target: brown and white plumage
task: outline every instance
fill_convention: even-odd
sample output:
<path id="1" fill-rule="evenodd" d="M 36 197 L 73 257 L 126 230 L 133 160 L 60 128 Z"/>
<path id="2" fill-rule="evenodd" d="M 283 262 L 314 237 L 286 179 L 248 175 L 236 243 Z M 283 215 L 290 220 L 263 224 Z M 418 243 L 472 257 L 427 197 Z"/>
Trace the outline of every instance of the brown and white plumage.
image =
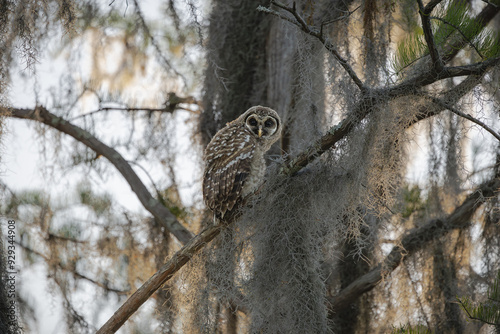
<path id="1" fill-rule="evenodd" d="M 264 154 L 280 136 L 282 126 L 278 114 L 270 108 L 260 106 L 256 106 L 251 108 L 235 120 L 229 123 L 215 135 L 205 150 L 205 169 L 203 181 L 203 195 L 205 203 L 214 213 L 217 218 L 223 218 L 225 213 L 232 210 L 238 201 L 257 189 L 262 184 L 266 166 L 264 158 Z"/>

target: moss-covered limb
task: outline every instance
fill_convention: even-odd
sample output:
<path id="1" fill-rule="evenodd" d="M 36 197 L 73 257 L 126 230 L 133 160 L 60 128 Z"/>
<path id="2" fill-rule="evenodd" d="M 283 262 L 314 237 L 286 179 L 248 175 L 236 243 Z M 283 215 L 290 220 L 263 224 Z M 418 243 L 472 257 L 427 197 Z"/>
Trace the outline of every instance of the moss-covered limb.
<path id="1" fill-rule="evenodd" d="M 51 113 L 45 107 L 38 107 L 34 109 L 27 109 L 11 108 L 8 112 L 9 117 L 38 121 L 69 135 L 96 152 L 99 155 L 106 157 L 118 170 L 129 184 L 132 190 L 146 209 L 160 222 L 165 225 L 166 229 L 176 237 L 182 244 L 186 244 L 194 235 L 178 222 L 175 216 L 165 207 L 158 202 L 151 194 L 127 161 L 114 149 L 108 146 L 87 131 Z"/>
<path id="2" fill-rule="evenodd" d="M 367 116 L 370 111 L 369 105 L 374 104 L 367 101 L 364 103 L 359 103 L 358 108 L 339 123 L 331 128 L 327 133 L 318 139 L 304 151 L 295 157 L 284 163 L 280 170 L 280 172 L 286 175 L 292 176 L 320 156 L 348 134 Z"/>
<path id="3" fill-rule="evenodd" d="M 424 72 L 416 76 L 404 81 L 399 84 L 387 88 L 377 89 L 373 92 L 382 93 L 388 98 L 394 98 L 413 94 L 415 92 L 426 86 L 441 80 L 457 77 L 473 75 L 482 75 L 488 70 L 500 64 L 500 57 L 496 57 L 488 60 L 473 64 L 461 66 L 446 67 L 445 66 L 441 72 L 431 71 Z"/>
<path id="4" fill-rule="evenodd" d="M 413 87 L 418 87 L 415 83 L 420 80 L 429 82 L 433 79 L 426 74 L 417 78 L 413 84 L 409 80 L 404 84 L 385 89 L 378 89 L 373 91 L 359 102 L 355 110 L 313 143 L 303 152 L 285 162 L 281 169 L 281 173 L 288 175 L 294 175 L 329 149 L 351 132 L 373 109 L 381 101 L 385 101 L 389 98 L 393 98 L 414 95 Z M 437 108 L 433 108 L 427 105 L 423 106 L 412 124 L 422 120 L 436 115 L 446 108 L 441 105 L 445 102 L 447 106 L 452 106 L 474 86 L 470 83 L 478 83 L 484 73 L 493 66 L 500 63 L 500 58 L 494 59 L 466 67 L 465 71 L 472 74 L 453 89 L 445 92 L 440 100 L 435 100 L 443 102 Z"/>
<path id="5" fill-rule="evenodd" d="M 455 229 L 462 229 L 466 227 L 475 211 L 490 198 L 498 194 L 500 190 L 500 179 L 494 178 L 480 186 L 463 201 L 451 214 L 444 218 L 431 220 L 426 224 L 421 227 L 411 230 L 402 238 L 400 246 L 394 247 L 387 257 L 366 274 L 357 279 L 335 296 L 329 298 L 330 305 L 329 312 L 334 312 L 339 309 L 346 307 L 363 294 L 371 290 L 376 287 L 383 277 L 389 274 L 398 267 L 403 259 L 424 248 L 429 242 L 442 236 Z"/>
<path id="6" fill-rule="evenodd" d="M 349 76 L 360 89 L 361 93 L 360 100 L 355 110 L 350 113 L 347 117 L 317 140 L 301 153 L 285 162 L 281 169 L 281 173 L 292 176 L 320 156 L 348 134 L 368 115 L 379 102 L 389 99 L 412 95 L 416 93 L 422 88 L 441 80 L 456 77 L 467 76 L 472 77 L 484 75 L 488 70 L 500 63 L 499 57 L 473 64 L 461 66 L 442 66 L 438 70 L 434 67 L 393 86 L 382 88 L 369 88 L 364 85 L 345 59 L 340 56 L 333 45 L 323 36 L 321 32 L 305 23 L 295 7 L 289 7 L 277 1 L 270 2 L 278 8 L 292 15 L 292 18 L 284 15 L 277 11 L 270 8 L 259 7 L 259 10 L 269 13 L 292 23 L 311 36 L 316 37 L 344 68 Z M 498 8 L 492 8 L 489 4 L 475 19 L 483 28 L 494 16 L 498 12 Z M 446 47 L 443 53 L 443 59 L 447 62 L 456 55 L 455 48 L 463 48 L 468 44 L 463 42 Z M 425 112 L 420 115 L 425 117 L 417 117 L 417 121 L 436 115 L 444 109 L 433 108 L 434 112 Z M 424 8 L 426 13 L 431 11 L 440 1 L 433 1 Z"/>

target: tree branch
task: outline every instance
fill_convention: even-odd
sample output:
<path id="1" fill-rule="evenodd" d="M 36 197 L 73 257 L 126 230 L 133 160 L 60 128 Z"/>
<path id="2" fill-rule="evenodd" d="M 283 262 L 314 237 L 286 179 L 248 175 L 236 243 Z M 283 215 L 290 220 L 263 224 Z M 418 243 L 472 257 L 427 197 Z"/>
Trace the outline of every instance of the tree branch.
<path id="1" fill-rule="evenodd" d="M 101 334 L 115 333 L 136 310 L 158 289 L 188 262 L 197 253 L 219 234 L 225 228 L 233 223 L 240 217 L 241 213 L 240 209 L 245 206 L 248 200 L 254 194 L 250 194 L 240 202 L 230 211 L 225 214 L 224 219 L 217 224 L 213 224 L 211 220 L 205 224 L 207 227 L 194 237 L 178 251 L 151 277 L 124 302 L 124 303 L 114 314 L 96 333 Z"/>
<path id="2" fill-rule="evenodd" d="M 393 98 L 415 94 L 421 88 L 436 82 L 440 80 L 463 76 L 476 75 L 482 75 L 491 68 L 500 64 L 500 57 L 499 57 L 472 64 L 462 66 L 444 67 L 442 71 L 438 73 L 434 71 L 427 71 L 421 74 L 411 78 L 391 87 L 378 89 L 375 91 L 379 94 L 384 94 L 388 98 Z"/>
<path id="3" fill-rule="evenodd" d="M 329 298 L 329 302 L 330 306 L 329 311 L 331 314 L 342 308 L 347 307 L 363 294 L 371 290 L 378 285 L 383 278 L 388 275 L 398 267 L 405 257 L 409 256 L 424 248 L 429 242 L 438 238 L 455 229 L 462 229 L 466 227 L 476 210 L 491 197 L 497 195 L 500 189 L 500 179 L 496 178 L 482 184 L 472 193 L 449 215 L 442 219 L 434 219 L 430 221 L 425 225 L 421 227 L 412 229 L 402 238 L 400 246 L 394 247 L 387 257 L 380 263 L 367 273 L 357 279 L 335 296 Z"/>
<path id="4" fill-rule="evenodd" d="M 178 104 L 193 104 L 200 105 L 198 101 L 192 96 L 182 97 L 177 96 L 174 92 L 170 92 L 167 99 L 164 103 L 165 107 L 159 108 L 137 107 L 101 107 L 98 109 L 85 114 L 79 115 L 68 120 L 72 121 L 79 118 L 90 116 L 97 113 L 104 111 L 145 111 L 150 113 L 153 112 L 161 112 L 172 113 L 176 110 L 180 109 L 196 114 L 200 114 L 200 112 L 195 110 L 189 109 L 181 106 Z"/>
<path id="5" fill-rule="evenodd" d="M 289 18 L 272 9 L 260 6 L 256 9 L 279 17 L 288 21 L 300 28 L 304 32 L 318 39 L 340 64 L 345 70 L 349 76 L 359 88 L 361 92 L 366 92 L 368 89 L 363 83 L 350 65 L 338 52 L 332 43 L 327 40 L 322 33 L 322 32 L 308 25 L 296 10 L 295 2 L 293 7 L 289 7 L 277 1 L 271 1 L 271 5 L 275 5 L 276 7 L 280 8 L 293 15 L 294 19 Z"/>
<path id="6" fill-rule="evenodd" d="M 459 27 L 452 23 L 440 17 L 437 17 L 431 16 L 430 19 L 440 21 L 454 28 L 462 37 L 469 45 L 471 47 L 476 51 L 479 56 L 483 59 L 485 58 L 471 40 L 463 33 Z"/>
<path id="7" fill-rule="evenodd" d="M 475 320 L 480 321 L 486 324 L 495 326 L 499 326 L 499 323 L 494 323 L 482 318 L 472 316 L 468 308 L 460 298 L 457 298 L 458 301 L 463 310 L 467 313 L 467 315 L 471 320 Z"/>
<path id="8" fill-rule="evenodd" d="M 422 0 L 417 0 L 419 8 L 419 14 L 421 18 L 424 35 L 429 51 L 434 69 L 438 73 L 442 71 L 444 66 L 441 58 L 435 44 L 430 21 L 430 15 L 432 11 L 442 0 L 431 0 L 424 8 Z"/>
<path id="9" fill-rule="evenodd" d="M 300 28 L 304 32 L 318 39 L 345 69 L 349 76 L 360 89 L 362 95 L 356 109 L 337 125 L 333 127 L 323 136 L 317 140 L 303 152 L 284 163 L 279 172 L 288 175 L 293 175 L 332 147 L 354 129 L 371 111 L 378 101 L 384 101 L 388 99 L 417 94 L 421 88 L 444 79 L 462 76 L 481 76 L 490 68 L 500 63 L 500 57 L 477 63 L 463 66 L 443 67 L 438 70 L 434 69 L 426 71 L 421 74 L 406 80 L 399 84 L 387 88 L 375 89 L 366 87 L 345 59 L 341 57 L 332 44 L 326 40 L 321 31 L 309 26 L 298 13 L 295 6 L 289 7 L 277 1 L 271 1 L 271 4 L 291 14 L 293 18 L 288 17 L 270 8 L 259 6 L 258 10 L 266 12 L 288 21 Z M 499 10 L 488 5 L 488 10 L 484 10 L 475 18 L 482 24 L 486 25 Z M 431 0 L 423 10 L 428 22 L 429 15 L 435 7 L 442 0 Z M 444 53 L 443 61 L 448 61 L 456 55 L 455 49 L 448 48 Z M 463 48 L 466 44 L 455 44 L 451 47 Z M 436 51 L 435 58 L 440 58 Z M 427 114 L 424 118 L 431 116 Z"/>
<path id="10" fill-rule="evenodd" d="M 6 109 L 8 116 L 23 119 L 35 120 L 43 123 L 71 136 L 97 153 L 107 158 L 118 170 L 129 184 L 132 190 L 146 209 L 161 223 L 165 225 L 166 229 L 176 237 L 182 244 L 186 244 L 192 237 L 192 233 L 179 223 L 174 215 L 164 206 L 151 196 L 148 190 L 134 171 L 124 158 L 114 149 L 106 145 L 91 134 L 85 130 L 51 113 L 45 107 L 38 107 L 34 110 L 30 109 L 17 109 L 19 108 Z"/>
<path id="11" fill-rule="evenodd" d="M 211 225 L 205 229 L 191 240 L 177 252 L 147 281 L 135 292 L 124 303 L 114 314 L 96 333 L 100 334 L 115 333 L 136 310 L 159 288 L 190 260 L 195 254 L 220 233 L 224 225 Z"/>
<path id="12" fill-rule="evenodd" d="M 428 98 L 434 103 L 445 109 L 447 109 L 452 112 L 459 116 L 464 118 L 480 126 L 493 135 L 496 139 L 500 141 L 500 134 L 494 130 L 484 123 L 468 114 L 466 114 L 448 104 L 440 99 L 431 96 L 425 95 L 426 98 Z"/>

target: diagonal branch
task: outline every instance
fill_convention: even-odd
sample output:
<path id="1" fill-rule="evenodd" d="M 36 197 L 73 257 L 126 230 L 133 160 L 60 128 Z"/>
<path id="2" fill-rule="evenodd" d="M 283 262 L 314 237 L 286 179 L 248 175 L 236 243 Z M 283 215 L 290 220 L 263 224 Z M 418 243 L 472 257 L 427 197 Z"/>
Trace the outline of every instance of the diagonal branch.
<path id="1" fill-rule="evenodd" d="M 358 102 L 354 110 L 350 113 L 339 123 L 328 130 L 326 134 L 319 138 L 301 153 L 285 162 L 279 171 L 286 175 L 294 175 L 307 165 L 315 160 L 341 140 L 347 136 L 355 127 L 359 125 L 366 116 L 370 114 L 375 106 L 382 101 L 386 101 L 390 99 L 419 93 L 408 81 L 403 84 L 389 88 L 381 89 L 372 89 L 371 95 L 367 95 Z M 446 98 L 442 99 L 447 105 L 454 104 L 458 99 L 464 95 L 476 84 L 477 84 L 482 76 L 490 67 L 500 63 L 500 57 L 494 61 L 486 61 L 479 64 L 470 71 L 474 74 L 469 76 L 453 90 L 445 94 Z M 444 109 L 433 110 L 431 113 L 424 109 L 417 114 L 416 122 L 434 116 L 440 113 Z"/>
<path id="2" fill-rule="evenodd" d="M 327 40 L 321 31 L 308 25 L 298 12 L 294 3 L 293 7 L 289 7 L 277 1 L 272 0 L 271 4 L 291 14 L 294 18 L 289 18 L 280 14 L 280 12 L 261 6 L 256 9 L 271 14 L 288 21 L 300 28 L 304 32 L 318 39 L 340 64 L 358 87 L 361 92 L 366 92 L 368 89 L 363 83 L 348 62 L 338 52 L 332 43 Z"/>
<path id="3" fill-rule="evenodd" d="M 194 255 L 219 234 L 224 226 L 222 225 L 211 225 L 205 229 L 186 244 L 177 252 L 147 281 L 133 294 L 125 302 L 114 314 L 97 332 L 97 334 L 102 334 L 115 333 L 136 310 L 158 289 L 189 261 Z"/>
<path id="4" fill-rule="evenodd" d="M 474 49 L 479 56 L 483 59 L 485 58 L 480 51 L 472 41 L 465 34 L 459 27 L 452 23 L 440 17 L 437 17 L 431 16 L 430 19 L 440 21 L 447 25 L 448 25 L 454 28 L 456 32 L 458 32 L 462 37 L 469 45 L 470 47 Z"/>
<path id="5" fill-rule="evenodd" d="M 84 129 L 72 124 L 64 119 L 53 114 L 43 107 L 38 107 L 34 109 L 36 110 L 15 108 L 6 110 L 8 116 L 16 118 L 33 120 L 41 122 L 71 136 L 97 153 L 107 158 L 118 170 L 129 184 L 132 190 L 146 209 L 161 223 L 165 225 L 166 229 L 176 237 L 182 244 L 186 244 L 192 237 L 192 233 L 179 223 L 174 215 L 164 206 L 154 198 L 151 195 L 145 186 L 126 160 L 114 149 L 106 145 Z"/>
<path id="6" fill-rule="evenodd" d="M 380 263 L 367 273 L 357 279 L 335 296 L 329 298 L 330 309 L 329 310 L 330 315 L 338 310 L 348 306 L 363 294 L 371 290 L 378 285 L 385 276 L 387 276 L 399 266 L 405 257 L 409 256 L 424 248 L 430 241 L 435 240 L 440 237 L 455 229 L 462 229 L 466 227 L 476 210 L 490 198 L 498 194 L 500 190 L 500 179 L 494 178 L 480 186 L 463 201 L 451 214 L 444 218 L 431 220 L 424 226 L 410 230 L 402 239 L 400 246 L 394 247 L 387 257 Z"/>
<path id="7" fill-rule="evenodd" d="M 493 135 L 496 139 L 500 141 L 500 134 L 481 121 L 473 117 L 469 114 L 466 114 L 457 109 L 450 105 L 440 99 L 430 96 L 427 95 L 424 97 L 428 98 L 434 103 L 445 109 L 447 109 L 453 113 L 470 121 L 480 126 Z"/>

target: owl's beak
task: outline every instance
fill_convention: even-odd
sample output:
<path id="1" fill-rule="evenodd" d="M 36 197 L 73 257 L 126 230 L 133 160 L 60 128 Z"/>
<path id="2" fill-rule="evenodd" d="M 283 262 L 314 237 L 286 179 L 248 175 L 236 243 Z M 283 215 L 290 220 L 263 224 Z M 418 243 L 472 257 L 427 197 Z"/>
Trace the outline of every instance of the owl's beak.
<path id="1" fill-rule="evenodd" d="M 260 138 L 261 137 L 263 132 L 261 127 L 259 127 L 258 132 L 258 137 Z"/>

